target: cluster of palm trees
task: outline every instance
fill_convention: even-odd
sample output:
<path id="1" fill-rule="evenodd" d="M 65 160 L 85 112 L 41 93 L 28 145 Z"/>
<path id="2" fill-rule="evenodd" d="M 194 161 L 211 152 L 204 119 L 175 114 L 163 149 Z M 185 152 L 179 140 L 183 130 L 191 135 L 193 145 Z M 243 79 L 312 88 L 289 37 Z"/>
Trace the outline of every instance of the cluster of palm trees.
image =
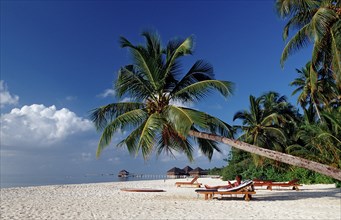
<path id="1" fill-rule="evenodd" d="M 293 142 L 289 148 L 290 152 L 301 156 L 306 155 L 315 160 L 340 168 L 341 134 L 341 24 L 341 0 L 276 0 L 277 13 L 283 18 L 288 20 L 283 33 L 284 40 L 288 39 L 289 30 L 296 29 L 297 31 L 287 43 L 283 51 L 281 59 L 282 66 L 289 55 L 307 45 L 309 41 L 313 43 L 313 47 L 311 60 L 300 70 L 297 69 L 298 77 L 290 84 L 296 87 L 292 95 L 299 93 L 298 101 L 304 112 L 302 117 L 299 122 L 296 136 L 297 142 Z"/>
<path id="2" fill-rule="evenodd" d="M 292 95 L 298 94 L 298 102 L 304 114 L 300 114 L 283 96 L 273 92 L 269 92 L 258 98 L 250 96 L 250 109 L 236 113 L 233 119 L 239 119 L 243 122 L 238 128 L 241 132 L 240 140 L 251 144 L 320 162 L 341 169 L 341 39 L 341 1 L 337 0 L 276 0 L 277 13 L 283 18 L 288 20 L 283 32 L 283 39 L 287 41 L 291 29 L 298 30 L 287 43 L 281 57 L 281 65 L 283 66 L 289 55 L 306 46 L 309 42 L 313 42 L 312 59 L 301 69 L 297 69 L 298 76 L 290 85 L 295 87 Z M 252 159 L 253 163 L 257 166 L 269 163 L 276 165 L 276 161 L 268 160 L 255 154 L 241 157 L 239 151 L 232 151 L 240 161 Z"/>
<path id="3" fill-rule="evenodd" d="M 241 135 L 239 138 L 241 141 L 267 149 L 271 149 L 280 152 L 297 156 L 332 166 L 337 168 L 341 168 L 341 116 L 340 105 L 325 109 L 320 109 L 321 120 L 318 117 L 312 104 L 307 108 L 303 108 L 304 112 L 301 115 L 298 110 L 289 103 L 285 97 L 273 92 L 269 92 L 257 98 L 250 95 L 250 109 L 237 112 L 234 116 L 234 120 L 239 119 L 242 125 L 235 126 Z M 241 151 L 233 151 L 234 157 L 238 157 L 241 159 L 234 162 L 243 163 L 253 163 L 257 167 L 266 167 L 269 165 L 281 168 L 283 165 L 274 160 L 270 160 L 255 154 L 250 154 L 240 157 Z"/>

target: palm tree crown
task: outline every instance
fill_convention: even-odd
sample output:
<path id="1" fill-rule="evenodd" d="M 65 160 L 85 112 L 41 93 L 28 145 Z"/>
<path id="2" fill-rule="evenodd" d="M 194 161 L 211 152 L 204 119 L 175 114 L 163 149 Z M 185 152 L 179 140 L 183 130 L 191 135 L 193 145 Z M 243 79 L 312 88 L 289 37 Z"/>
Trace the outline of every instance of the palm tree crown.
<path id="1" fill-rule="evenodd" d="M 284 41 L 288 38 L 290 29 L 298 29 L 297 33 L 288 41 L 282 53 L 281 61 L 282 67 L 288 56 L 300 49 L 307 46 L 309 41 L 314 42 L 311 61 L 312 63 L 311 67 L 314 73 L 315 73 L 310 80 L 317 81 L 317 73 L 320 69 L 324 69 L 323 73 L 333 72 L 332 73 L 337 81 L 339 88 L 341 88 L 341 0 L 277 0 L 276 5 L 278 13 L 282 18 L 290 18 L 284 29 L 283 34 Z M 312 82 L 312 86 L 316 85 Z"/>
<path id="2" fill-rule="evenodd" d="M 177 106 L 173 104 L 177 102 L 188 103 L 194 103 L 203 99 L 210 93 L 216 91 L 226 97 L 232 93 L 233 84 L 228 81 L 214 80 L 213 66 L 202 60 L 197 60 L 185 75 L 181 73 L 179 58 L 193 53 L 193 37 L 189 37 L 184 40 L 177 39 L 169 41 L 165 49 L 161 45 L 160 38 L 157 33 L 143 32 L 142 36 L 146 39 L 146 45 L 134 45 L 124 37 L 120 38 L 121 47 L 128 48 L 132 56 L 132 64 L 121 67 L 118 73 L 118 78 L 114 86 L 118 97 L 128 97 L 133 101 L 127 102 L 113 103 L 93 110 L 91 117 L 98 130 L 103 130 L 98 146 L 97 155 L 98 157 L 102 150 L 110 144 L 113 134 L 121 129 L 131 129 L 131 133 L 120 142 L 117 146 L 126 146 L 129 152 L 136 155 L 141 151 L 145 159 L 154 151 L 159 154 L 164 151 L 171 154 L 175 151 L 183 151 L 191 161 L 192 160 L 193 142 L 197 144 L 202 153 L 211 159 L 214 150 L 220 151 L 215 141 L 187 136 L 190 130 L 199 131 L 205 131 L 226 136 L 232 135 L 230 126 L 220 120 L 205 113 L 190 108 Z"/>

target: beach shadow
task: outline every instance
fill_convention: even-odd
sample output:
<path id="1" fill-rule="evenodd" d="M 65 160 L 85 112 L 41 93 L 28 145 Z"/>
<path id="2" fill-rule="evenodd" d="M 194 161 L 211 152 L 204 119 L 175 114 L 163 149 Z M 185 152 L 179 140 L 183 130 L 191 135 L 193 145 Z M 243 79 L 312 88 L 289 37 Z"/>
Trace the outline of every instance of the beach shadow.
<path id="1" fill-rule="evenodd" d="M 303 189 L 298 191 L 292 190 L 294 191 L 282 190 L 274 190 L 269 193 L 265 194 L 261 192 L 257 193 L 253 198 L 252 200 L 259 201 L 273 201 L 294 200 L 299 200 L 311 198 L 315 198 L 328 197 L 332 198 L 341 199 L 341 190 L 340 188 L 336 188 L 334 189 L 321 189 L 317 191 L 312 189 Z"/>

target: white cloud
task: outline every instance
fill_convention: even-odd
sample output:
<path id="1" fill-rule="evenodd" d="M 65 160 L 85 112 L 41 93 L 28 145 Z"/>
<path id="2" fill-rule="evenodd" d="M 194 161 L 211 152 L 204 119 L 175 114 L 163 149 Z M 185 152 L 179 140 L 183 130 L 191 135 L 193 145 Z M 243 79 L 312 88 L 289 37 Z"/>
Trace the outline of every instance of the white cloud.
<path id="1" fill-rule="evenodd" d="M 100 97 L 105 98 L 109 96 L 115 96 L 116 92 L 115 94 L 115 90 L 111 89 L 106 89 L 104 92 L 98 95 Z"/>
<path id="2" fill-rule="evenodd" d="M 87 153 L 83 152 L 82 154 L 81 152 L 81 157 L 83 161 L 91 161 L 93 158 L 91 153 Z"/>
<path id="3" fill-rule="evenodd" d="M 67 96 L 65 99 L 68 101 L 72 101 L 77 100 L 77 97 L 75 96 Z"/>
<path id="4" fill-rule="evenodd" d="M 0 121 L 1 123 L 1 145 L 16 146 L 26 147 L 24 146 L 36 147 L 49 146 L 55 143 L 59 143 L 68 137 L 91 129 L 92 125 L 90 121 L 77 116 L 75 113 L 65 108 L 57 110 L 55 106 L 46 107 L 43 105 L 34 104 L 29 106 L 25 105 L 20 109 L 18 108 L 12 109 L 10 113 L 1 115 Z"/>
<path id="5" fill-rule="evenodd" d="M 7 88 L 7 86 L 3 80 L 0 80 L 0 106 L 1 108 L 5 106 L 6 105 L 14 105 L 18 104 L 19 98 L 19 96 L 10 94 L 10 93 Z"/>
<path id="6" fill-rule="evenodd" d="M 129 97 L 127 97 L 123 98 L 120 102 L 129 102 L 133 101 L 133 99 Z"/>
<path id="7" fill-rule="evenodd" d="M 179 101 L 170 100 L 170 104 L 176 106 L 188 108 L 193 107 L 193 103 L 187 102 L 188 103 L 184 103 Z"/>

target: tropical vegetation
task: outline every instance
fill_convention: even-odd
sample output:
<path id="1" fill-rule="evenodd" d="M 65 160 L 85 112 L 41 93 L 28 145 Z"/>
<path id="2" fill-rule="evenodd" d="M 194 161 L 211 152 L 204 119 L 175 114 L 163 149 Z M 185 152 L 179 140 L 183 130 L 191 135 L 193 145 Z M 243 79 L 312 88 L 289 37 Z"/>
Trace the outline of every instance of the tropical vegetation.
<path id="1" fill-rule="evenodd" d="M 283 35 L 283 39 L 287 40 L 291 30 L 298 30 L 287 43 L 283 51 L 281 58 L 282 67 L 288 56 L 308 45 L 311 41 L 313 45 L 311 60 L 310 76 L 311 84 L 311 91 L 313 92 L 317 89 L 315 85 L 318 79 L 324 75 L 331 74 L 336 80 L 338 88 L 341 89 L 341 0 L 277 0 L 276 5 L 277 11 L 280 16 L 288 21 L 284 28 Z"/>
<path id="2" fill-rule="evenodd" d="M 341 135 L 340 131 L 341 113 L 341 2 L 337 0 L 276 0 L 276 8 L 279 16 L 287 21 L 283 31 L 283 38 L 286 43 L 280 61 L 282 67 L 289 56 L 306 47 L 311 43 L 313 47 L 310 60 L 302 69 L 296 69 L 298 77 L 289 84 L 294 87 L 293 95 L 298 95 L 297 103 L 301 109 L 301 114 L 287 102 L 284 98 L 273 92 L 269 92 L 258 98 L 250 96 L 250 109 L 237 112 L 233 118 L 241 120 L 242 125 L 236 126 L 240 132 L 240 140 L 263 147 L 286 153 L 322 163 L 341 169 Z M 222 172 L 225 178 L 232 178 L 239 173 L 255 178 L 263 178 L 281 181 L 293 178 L 297 178 L 306 183 L 330 183 L 332 179 L 313 171 L 291 166 L 238 150 L 233 149 L 227 159 L 228 165 Z M 265 103 L 271 96 L 278 98 L 273 99 L 270 105 Z M 272 106 L 284 106 L 286 110 L 273 108 Z M 292 34 L 292 30 L 297 32 Z"/>

